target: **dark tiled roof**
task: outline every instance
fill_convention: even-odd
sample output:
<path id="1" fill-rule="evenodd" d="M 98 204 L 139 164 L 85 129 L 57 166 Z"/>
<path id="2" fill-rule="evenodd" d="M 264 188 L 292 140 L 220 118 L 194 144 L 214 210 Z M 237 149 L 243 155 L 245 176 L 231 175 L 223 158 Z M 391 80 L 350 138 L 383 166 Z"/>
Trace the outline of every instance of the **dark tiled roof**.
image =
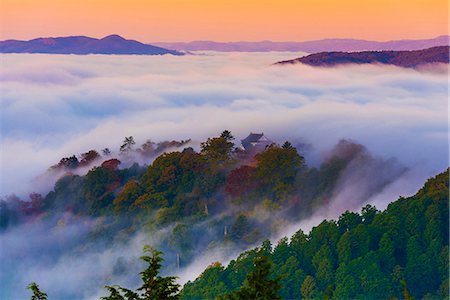
<path id="1" fill-rule="evenodd" d="M 241 139 L 242 146 L 246 149 L 250 148 L 253 146 L 252 143 L 258 143 L 259 141 L 264 135 L 263 133 L 250 133 L 249 136 L 242 140 Z M 264 141 L 264 143 L 267 143 L 267 141 Z"/>

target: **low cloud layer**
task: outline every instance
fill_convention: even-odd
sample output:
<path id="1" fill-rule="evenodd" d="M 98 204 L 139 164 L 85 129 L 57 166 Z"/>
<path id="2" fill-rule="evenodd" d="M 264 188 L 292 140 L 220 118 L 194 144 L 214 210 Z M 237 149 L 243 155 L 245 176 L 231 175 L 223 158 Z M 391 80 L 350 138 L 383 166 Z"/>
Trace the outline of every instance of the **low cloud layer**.
<path id="1" fill-rule="evenodd" d="M 29 192 L 31 180 L 62 157 L 81 153 L 92 148 L 100 149 L 106 147 L 117 150 L 124 136 L 133 135 L 138 143 L 146 140 L 185 139 L 202 140 L 225 129 L 231 130 L 237 138 L 243 138 L 250 131 L 262 131 L 275 140 L 302 139 L 314 145 L 316 155 L 335 144 L 341 138 L 351 138 L 365 145 L 376 154 L 395 157 L 408 166 L 423 165 L 428 176 L 446 168 L 448 155 L 447 100 L 447 74 L 379 66 L 353 66 L 328 69 L 298 65 L 290 66 L 271 66 L 274 61 L 300 56 L 294 53 L 208 53 L 203 55 L 177 57 L 161 56 L 104 56 L 100 55 L 80 56 L 46 55 L 2 55 L 3 67 L 0 76 L 2 127 L 1 145 L 2 153 L 1 195 Z"/>

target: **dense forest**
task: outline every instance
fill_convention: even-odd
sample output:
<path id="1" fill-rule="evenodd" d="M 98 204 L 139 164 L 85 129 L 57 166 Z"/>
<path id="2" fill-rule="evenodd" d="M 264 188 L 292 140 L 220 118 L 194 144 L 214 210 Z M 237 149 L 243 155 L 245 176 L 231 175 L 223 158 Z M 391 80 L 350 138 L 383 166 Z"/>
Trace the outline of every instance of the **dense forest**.
<path id="1" fill-rule="evenodd" d="M 449 209 L 448 205 L 449 169 L 426 182 L 425 186 L 412 197 L 399 199 L 389 205 L 387 209 L 381 212 L 371 205 L 365 205 L 360 214 L 347 211 L 336 220 L 325 220 L 308 234 L 299 229 L 290 239 L 282 238 L 274 248 L 267 239 L 260 247 L 246 251 L 233 260 L 225 267 L 218 262 L 212 264 L 193 282 L 188 282 L 180 292 L 174 277 L 161 277 L 158 273 L 161 267 L 162 253 L 148 246 L 144 247 L 144 252 L 151 253 L 140 258 L 148 263 L 148 267 L 141 273 L 142 286 L 135 291 L 119 286 L 105 286 L 110 294 L 100 299 L 105 300 L 174 299 L 423 299 L 449 299 Z M 32 299 L 47 300 L 47 294 L 43 293 L 35 283 L 31 283 L 28 288 L 33 292 Z"/>
<path id="2" fill-rule="evenodd" d="M 347 212 L 336 221 L 324 221 L 307 235 L 299 231 L 290 240 L 282 238 L 275 247 L 265 240 L 281 234 L 286 226 L 307 218 L 319 210 L 332 204 L 332 199 L 349 185 L 357 186 L 339 208 L 352 209 L 360 207 L 373 196 L 408 170 L 392 158 L 387 160 L 372 156 L 365 147 L 352 141 L 342 140 L 326 155 L 318 166 L 309 166 L 301 152 L 289 142 L 278 144 L 270 142 L 261 149 L 245 149 L 236 142 L 230 131 L 223 131 L 219 136 L 210 138 L 200 144 L 199 151 L 194 150 L 190 140 L 154 143 L 149 141 L 137 148 L 133 136 L 126 137 L 116 153 L 106 148 L 100 151 L 90 150 L 78 156 L 64 157 L 46 173 L 61 177 L 47 195 L 32 193 L 27 201 L 13 195 L 0 200 L 0 232 L 6 232 L 25 223 L 46 223 L 51 228 L 60 228 L 87 218 L 94 221 L 82 223 L 89 228 L 84 239 L 71 242 L 71 251 L 80 255 L 84 252 L 126 243 L 137 233 L 161 237 L 156 247 L 165 253 L 166 261 L 160 265 L 169 273 L 187 266 L 199 255 L 213 249 L 229 249 L 243 251 L 262 243 L 260 248 L 247 251 L 226 267 L 214 262 L 196 281 L 185 284 L 180 296 L 187 299 L 242 296 L 256 259 L 268 281 L 281 288 L 270 291 L 283 298 L 371 298 L 402 297 L 407 289 L 415 298 L 445 296 L 448 268 L 448 171 L 429 181 L 415 197 L 397 200 L 381 213 L 371 206 L 365 206 L 360 214 Z M 127 267 L 119 260 L 114 267 L 114 274 L 127 273 Z M 115 283 L 102 281 L 99 285 Z"/>
<path id="3" fill-rule="evenodd" d="M 276 63 L 281 65 L 290 64 L 301 63 L 313 66 L 331 66 L 347 64 L 382 64 L 393 65 L 408 68 L 415 68 L 422 65 L 440 63 L 445 64 L 449 64 L 449 46 L 439 46 L 431 48 L 411 51 L 373 51 L 351 52 L 325 52 L 317 53 L 291 60 Z"/>
<path id="4" fill-rule="evenodd" d="M 279 283 L 278 297 L 285 299 L 448 299 L 449 293 L 449 170 L 428 181 L 415 196 L 408 198 L 401 198 L 391 204 L 382 212 L 370 205 L 364 206 L 360 214 L 347 211 L 336 220 L 325 220 L 306 235 L 301 229 L 289 239 L 283 238 L 273 247 L 268 240 L 259 247 L 245 252 L 225 267 L 218 263 L 211 264 L 194 282 L 189 282 L 183 287 L 182 299 L 212 299 L 235 292 L 238 296 L 231 299 L 246 299 L 239 296 L 242 286 L 248 286 L 252 278 L 246 275 L 254 270 L 257 261 L 266 256 L 272 265 L 270 277 Z M 261 293 L 259 299 L 274 299 Z"/>

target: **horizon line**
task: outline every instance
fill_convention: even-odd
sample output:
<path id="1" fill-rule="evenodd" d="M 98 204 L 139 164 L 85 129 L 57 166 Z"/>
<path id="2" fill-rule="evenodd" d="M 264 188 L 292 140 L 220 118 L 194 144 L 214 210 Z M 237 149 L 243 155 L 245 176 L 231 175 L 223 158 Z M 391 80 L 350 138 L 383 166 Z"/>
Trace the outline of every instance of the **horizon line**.
<path id="1" fill-rule="evenodd" d="M 268 39 L 258 40 L 240 40 L 226 41 L 203 39 L 197 39 L 186 41 L 144 41 L 136 39 L 124 37 L 124 35 L 113 33 L 99 37 L 80 34 L 73 35 L 57 36 L 40 36 L 29 39 L 24 39 L 12 38 L 4 39 L 0 40 L 1 41 L 8 41 L 12 40 L 19 41 L 29 41 L 42 38 L 57 38 L 80 37 L 85 37 L 97 39 L 102 39 L 107 37 L 116 35 L 123 38 L 127 40 L 133 40 L 138 41 L 145 44 L 152 43 L 158 43 L 162 44 L 167 43 L 181 43 L 186 44 L 196 42 L 204 42 L 225 43 L 223 44 L 232 43 L 259 43 L 263 42 L 280 43 L 295 43 L 312 42 L 328 40 L 353 40 L 373 42 L 380 42 L 407 41 L 430 40 L 439 38 L 446 37 L 450 38 L 450 33 L 436 35 L 432 37 L 422 38 L 403 38 L 383 40 L 366 39 L 362 38 L 342 37 L 331 37 L 314 39 L 304 40 L 292 40 L 276 41 Z"/>

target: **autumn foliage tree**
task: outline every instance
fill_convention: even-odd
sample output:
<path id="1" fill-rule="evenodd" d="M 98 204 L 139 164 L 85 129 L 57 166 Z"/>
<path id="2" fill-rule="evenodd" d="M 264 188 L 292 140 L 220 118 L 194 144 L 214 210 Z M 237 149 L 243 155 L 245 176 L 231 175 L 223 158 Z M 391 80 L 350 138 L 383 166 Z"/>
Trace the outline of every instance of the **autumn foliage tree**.
<path id="1" fill-rule="evenodd" d="M 228 176 L 225 187 L 225 192 L 233 197 L 239 197 L 247 194 L 251 192 L 257 186 L 256 173 L 256 169 L 257 168 L 245 165 L 231 171 Z"/>
<path id="2" fill-rule="evenodd" d="M 94 150 L 90 150 L 90 151 L 81 154 L 80 157 L 81 159 L 79 163 L 80 166 L 87 166 L 92 163 L 92 162 L 98 158 L 100 158 L 100 156 L 98 152 Z"/>

